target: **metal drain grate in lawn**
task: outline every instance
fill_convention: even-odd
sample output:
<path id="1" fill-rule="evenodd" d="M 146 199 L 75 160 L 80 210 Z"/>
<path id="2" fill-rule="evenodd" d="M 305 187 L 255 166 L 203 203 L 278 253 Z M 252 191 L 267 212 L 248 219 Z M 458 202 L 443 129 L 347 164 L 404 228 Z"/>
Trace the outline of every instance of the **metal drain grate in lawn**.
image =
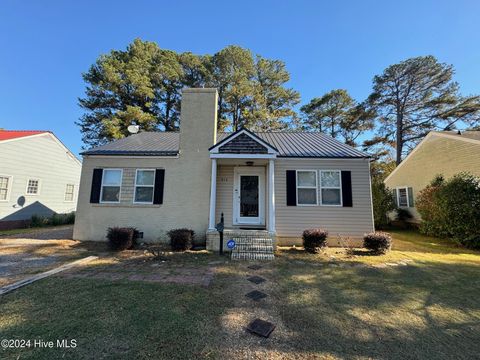
<path id="1" fill-rule="evenodd" d="M 262 266 L 255 264 L 253 265 L 248 266 L 248 268 L 254 270 L 258 270 L 262 268 Z"/>
<path id="2" fill-rule="evenodd" d="M 258 284 L 259 284 L 266 281 L 267 280 L 259 276 L 252 276 L 246 279 L 251 282 L 253 283 Z"/>
<path id="3" fill-rule="evenodd" d="M 256 290 L 255 290 L 246 294 L 245 296 L 255 301 L 258 301 L 268 296 L 268 295 L 260 291 Z"/>
<path id="4" fill-rule="evenodd" d="M 268 338 L 269 336 L 275 328 L 274 324 L 257 318 L 257 319 L 253 320 L 247 327 L 247 330 L 252 333 L 263 337 Z"/>

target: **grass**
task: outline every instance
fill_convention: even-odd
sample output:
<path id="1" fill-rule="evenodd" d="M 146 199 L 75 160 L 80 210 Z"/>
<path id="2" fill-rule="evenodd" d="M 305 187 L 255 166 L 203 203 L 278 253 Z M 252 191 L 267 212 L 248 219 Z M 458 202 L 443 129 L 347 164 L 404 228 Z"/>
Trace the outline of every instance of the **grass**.
<path id="1" fill-rule="evenodd" d="M 459 248 L 443 240 L 421 236 L 413 232 L 394 232 L 394 250 L 385 256 L 371 256 L 360 251 L 353 258 L 340 249 L 329 249 L 326 254 L 312 255 L 296 250 L 279 251 L 276 261 L 267 263 L 257 273 L 269 281 L 259 285 L 250 284 L 244 277 L 253 273 L 247 267 L 250 263 L 230 262 L 216 264 L 216 277 L 211 287 L 154 283 L 52 277 L 0 298 L 0 331 L 2 338 L 54 340 L 68 338 L 77 339 L 78 345 L 76 349 L 29 349 L 0 351 L 0 357 L 8 359 L 97 358 L 167 358 L 172 359 L 195 358 L 246 358 L 295 359 L 312 358 L 393 359 L 418 358 L 425 359 L 476 358 L 480 350 L 478 336 L 480 329 L 480 253 Z M 261 339 L 246 333 L 244 327 L 255 316 L 276 322 L 277 326 L 270 339 Z M 205 254 L 175 255 L 169 261 L 174 265 L 204 268 L 219 257 Z M 243 295 L 253 289 L 264 291 L 270 296 L 258 303 L 253 303 Z M 410 265 L 382 268 L 369 266 L 410 259 Z M 343 266 L 333 268 L 330 256 Z"/>

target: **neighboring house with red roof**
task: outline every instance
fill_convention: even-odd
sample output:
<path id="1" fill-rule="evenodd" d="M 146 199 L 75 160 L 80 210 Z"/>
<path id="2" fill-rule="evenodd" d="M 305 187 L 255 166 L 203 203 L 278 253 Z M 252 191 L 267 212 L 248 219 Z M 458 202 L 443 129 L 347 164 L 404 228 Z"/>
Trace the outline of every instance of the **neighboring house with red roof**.
<path id="1" fill-rule="evenodd" d="M 230 134 L 217 134 L 217 93 L 215 89 L 185 89 L 182 96 L 180 132 L 141 132 L 96 148 L 83 152 L 83 165 L 77 213 L 74 229 L 74 239 L 104 241 L 108 226 L 132 226 L 138 229 L 146 242 L 166 241 L 168 230 L 186 227 L 195 231 L 197 241 L 204 241 L 209 250 L 219 249 L 219 235 L 215 227 L 224 216 L 225 246 L 228 239 L 246 241 L 233 252 L 239 258 L 273 258 L 273 245 L 300 244 L 303 230 L 315 227 L 325 227 L 330 233 L 329 244 L 339 244 L 341 238 L 350 237 L 359 244 L 364 233 L 373 231 L 373 221 L 369 167 L 371 159 L 369 155 L 319 132 L 251 132 L 245 128 Z"/>
<path id="2" fill-rule="evenodd" d="M 0 229 L 19 227 L 23 226 L 33 215 L 50 216 L 55 213 L 66 213 L 76 210 L 76 205 L 81 169 L 81 163 L 63 143 L 52 133 L 48 131 L 34 131 L 0 130 Z"/>

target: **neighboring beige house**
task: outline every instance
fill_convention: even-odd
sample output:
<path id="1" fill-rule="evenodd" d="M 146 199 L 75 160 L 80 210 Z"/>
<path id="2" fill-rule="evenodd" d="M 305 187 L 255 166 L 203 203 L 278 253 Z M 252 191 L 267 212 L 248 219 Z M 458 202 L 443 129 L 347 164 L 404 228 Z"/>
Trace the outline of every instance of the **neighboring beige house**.
<path id="1" fill-rule="evenodd" d="M 180 132 L 142 132 L 83 153 L 83 165 L 74 235 L 75 240 L 105 240 L 107 228 L 113 226 L 133 226 L 143 233 L 144 242 L 166 241 L 166 232 L 172 229 L 186 227 L 194 230 L 199 241 L 206 241 L 208 249 L 218 249 L 218 234 L 215 227 L 224 213 L 226 239 L 242 234 L 262 238 L 268 237 L 280 244 L 300 243 L 303 230 L 314 227 L 325 227 L 330 233 L 332 243 L 337 243 L 339 235 L 360 239 L 364 233 L 373 230 L 372 208 L 370 184 L 370 156 L 320 133 L 306 132 L 276 132 L 254 133 L 245 129 L 229 134 L 217 134 L 217 91 L 213 89 L 185 89 L 182 98 Z"/>
<path id="2" fill-rule="evenodd" d="M 81 162 L 57 139 L 53 133 L 46 131 L 22 131 L 0 130 L 0 229 L 4 229 L 24 226 L 32 215 L 49 216 L 55 213 L 67 213 L 75 210 L 81 169 Z"/>
<path id="3" fill-rule="evenodd" d="M 415 207 L 415 200 L 419 192 L 427 186 L 437 175 L 441 175 L 446 179 L 461 172 L 467 172 L 480 177 L 480 131 L 466 131 L 462 132 L 450 131 L 439 132 L 433 131 L 426 136 L 385 180 L 386 187 L 395 190 L 397 205 L 401 208 L 408 209 L 413 216 L 413 221 L 417 222 L 421 219 Z"/>

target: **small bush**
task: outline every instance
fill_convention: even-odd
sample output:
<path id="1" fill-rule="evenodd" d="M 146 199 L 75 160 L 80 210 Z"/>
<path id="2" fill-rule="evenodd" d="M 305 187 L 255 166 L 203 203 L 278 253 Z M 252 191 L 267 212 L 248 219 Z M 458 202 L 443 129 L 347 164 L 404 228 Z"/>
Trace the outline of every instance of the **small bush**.
<path id="1" fill-rule="evenodd" d="M 409 210 L 402 208 L 398 208 L 396 209 L 397 215 L 397 220 L 404 222 L 405 222 L 408 220 L 413 218 L 413 216 Z"/>
<path id="2" fill-rule="evenodd" d="M 32 215 L 30 222 L 30 227 L 42 227 L 48 225 L 48 218 L 42 216 L 36 215 Z"/>
<path id="3" fill-rule="evenodd" d="M 118 250 L 123 251 L 121 250 L 131 249 L 135 243 L 138 233 L 137 229 L 130 227 L 112 227 L 107 229 L 107 238 L 109 241 L 110 245 L 113 250 Z"/>
<path id="4" fill-rule="evenodd" d="M 390 234 L 383 232 L 374 232 L 367 234 L 365 234 L 363 239 L 364 241 L 364 247 L 368 249 L 377 254 L 385 254 L 391 249 L 392 241 Z"/>
<path id="5" fill-rule="evenodd" d="M 480 250 L 480 234 L 475 234 L 477 235 L 473 235 L 463 238 L 455 238 L 454 240 L 458 243 L 470 249 Z"/>
<path id="6" fill-rule="evenodd" d="M 56 214 L 52 215 L 49 219 L 49 225 L 51 225 L 55 226 L 60 225 L 73 224 L 75 220 L 75 214 L 76 213 L 72 212 L 70 213 L 60 214 Z"/>
<path id="7" fill-rule="evenodd" d="M 171 230 L 167 233 L 170 238 L 171 247 L 173 251 L 183 251 L 191 249 L 193 244 L 194 232 L 193 230 L 184 228 L 180 229 L 175 229 Z"/>
<path id="8" fill-rule="evenodd" d="M 54 214 L 50 217 L 46 217 L 38 215 L 32 215 L 30 222 L 30 227 L 56 226 L 69 224 L 73 224 L 75 220 L 75 212 L 69 212 L 71 213 L 58 214 Z"/>
<path id="9" fill-rule="evenodd" d="M 310 253 L 316 253 L 320 252 L 322 248 L 326 247 L 326 242 L 328 234 L 326 230 L 318 228 L 311 229 L 307 229 L 304 231 L 302 236 L 304 249 Z"/>

